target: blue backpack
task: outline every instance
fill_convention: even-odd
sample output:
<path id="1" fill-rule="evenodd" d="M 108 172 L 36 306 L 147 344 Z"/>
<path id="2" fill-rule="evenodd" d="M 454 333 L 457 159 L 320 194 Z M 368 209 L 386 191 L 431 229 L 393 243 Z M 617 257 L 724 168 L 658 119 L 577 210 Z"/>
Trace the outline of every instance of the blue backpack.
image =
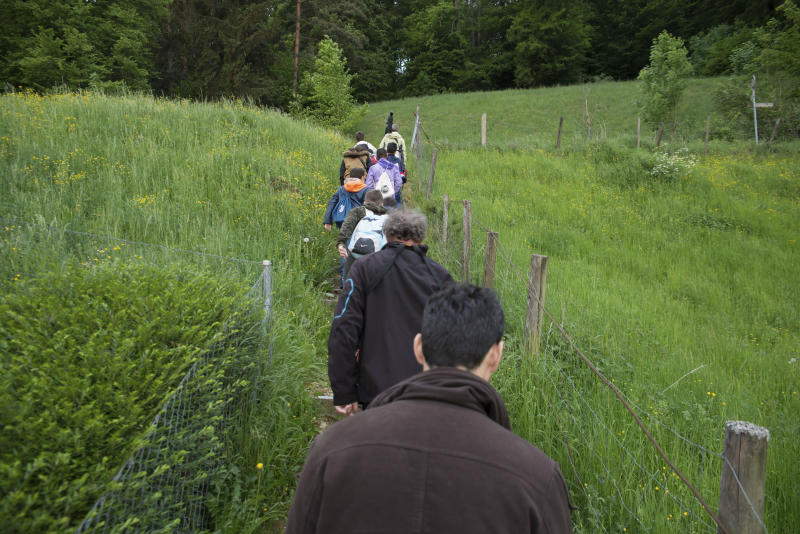
<path id="1" fill-rule="evenodd" d="M 353 207 L 351 196 L 349 192 L 342 187 L 339 188 L 339 197 L 332 214 L 332 221 L 338 225 L 341 225 L 345 219 L 347 214 Z"/>

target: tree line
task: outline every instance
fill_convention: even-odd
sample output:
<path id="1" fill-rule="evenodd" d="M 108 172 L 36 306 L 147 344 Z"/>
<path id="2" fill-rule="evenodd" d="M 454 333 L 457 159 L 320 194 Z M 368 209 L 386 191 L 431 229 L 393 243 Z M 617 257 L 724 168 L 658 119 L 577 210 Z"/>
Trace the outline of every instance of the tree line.
<path id="1" fill-rule="evenodd" d="M 298 68 L 301 76 L 313 68 L 319 44 L 326 35 L 340 47 L 350 74 L 353 95 L 358 102 L 437 93 L 533 87 L 601 79 L 633 79 L 648 62 L 652 41 L 663 29 L 685 40 L 696 75 L 714 75 L 736 72 L 736 53 L 753 56 L 760 44 L 752 35 L 775 17 L 780 0 L 248 0 L 4 0 L 0 31 L 0 77 L 6 84 L 44 90 L 62 84 L 73 88 L 125 86 L 171 96 L 192 98 L 249 97 L 259 104 L 288 109 L 295 98 L 295 38 L 298 4 L 300 12 Z"/>

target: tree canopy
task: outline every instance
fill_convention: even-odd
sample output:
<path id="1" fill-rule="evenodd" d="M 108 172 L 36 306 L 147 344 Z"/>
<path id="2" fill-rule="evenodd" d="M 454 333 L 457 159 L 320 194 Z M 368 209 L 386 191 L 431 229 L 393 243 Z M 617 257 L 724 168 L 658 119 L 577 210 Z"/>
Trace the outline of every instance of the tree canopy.
<path id="1" fill-rule="evenodd" d="M 633 79 L 648 62 L 652 40 L 665 30 L 687 42 L 689 57 L 699 74 L 711 75 L 735 72 L 739 65 L 758 59 L 763 67 L 779 63 L 778 54 L 792 54 L 792 35 L 787 33 L 797 9 L 792 2 L 773 0 L 627 0 L 243 0 L 224 2 L 215 0 L 6 0 L 0 26 L 0 79 L 7 84 L 45 90 L 57 85 L 112 88 L 121 85 L 177 97 L 214 98 L 225 96 L 248 97 L 261 104 L 287 109 L 296 99 L 293 90 L 294 44 L 298 4 L 300 8 L 299 78 L 314 69 L 319 44 L 326 35 L 340 48 L 351 79 L 352 95 L 361 102 L 415 95 L 562 84 L 602 78 Z M 776 32 L 786 36 L 786 44 L 773 55 L 762 43 Z"/>

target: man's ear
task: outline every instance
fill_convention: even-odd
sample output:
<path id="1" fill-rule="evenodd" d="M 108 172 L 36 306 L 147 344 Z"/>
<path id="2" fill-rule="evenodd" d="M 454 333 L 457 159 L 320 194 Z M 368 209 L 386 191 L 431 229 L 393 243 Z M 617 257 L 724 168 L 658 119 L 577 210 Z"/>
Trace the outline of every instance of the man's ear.
<path id="1" fill-rule="evenodd" d="M 499 366 L 502 356 L 504 346 L 504 342 L 501 340 L 492 346 L 489 350 L 486 357 L 486 362 L 488 370 L 492 373 L 496 371 Z"/>
<path id="2" fill-rule="evenodd" d="M 425 368 L 426 366 L 426 361 L 423 352 L 422 341 L 422 337 L 421 333 L 417 333 L 413 340 L 413 351 L 416 359 L 419 364 Z"/>

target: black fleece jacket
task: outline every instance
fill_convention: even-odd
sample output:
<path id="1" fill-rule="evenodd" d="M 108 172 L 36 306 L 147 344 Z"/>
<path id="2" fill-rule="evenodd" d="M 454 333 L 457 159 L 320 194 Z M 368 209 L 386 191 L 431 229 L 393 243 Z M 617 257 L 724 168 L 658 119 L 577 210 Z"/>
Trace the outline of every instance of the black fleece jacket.
<path id="1" fill-rule="evenodd" d="M 427 247 L 423 245 L 407 246 L 397 242 L 390 242 L 380 251 L 362 257 L 355 261 L 343 283 L 343 290 L 336 307 L 328 342 L 328 372 L 334 396 L 334 404 L 340 406 L 354 402 L 369 403 L 380 392 L 422 370 L 413 354 L 413 338 L 420 331 L 423 310 L 429 296 L 453 279 L 447 270 L 436 262 L 426 257 Z"/>

